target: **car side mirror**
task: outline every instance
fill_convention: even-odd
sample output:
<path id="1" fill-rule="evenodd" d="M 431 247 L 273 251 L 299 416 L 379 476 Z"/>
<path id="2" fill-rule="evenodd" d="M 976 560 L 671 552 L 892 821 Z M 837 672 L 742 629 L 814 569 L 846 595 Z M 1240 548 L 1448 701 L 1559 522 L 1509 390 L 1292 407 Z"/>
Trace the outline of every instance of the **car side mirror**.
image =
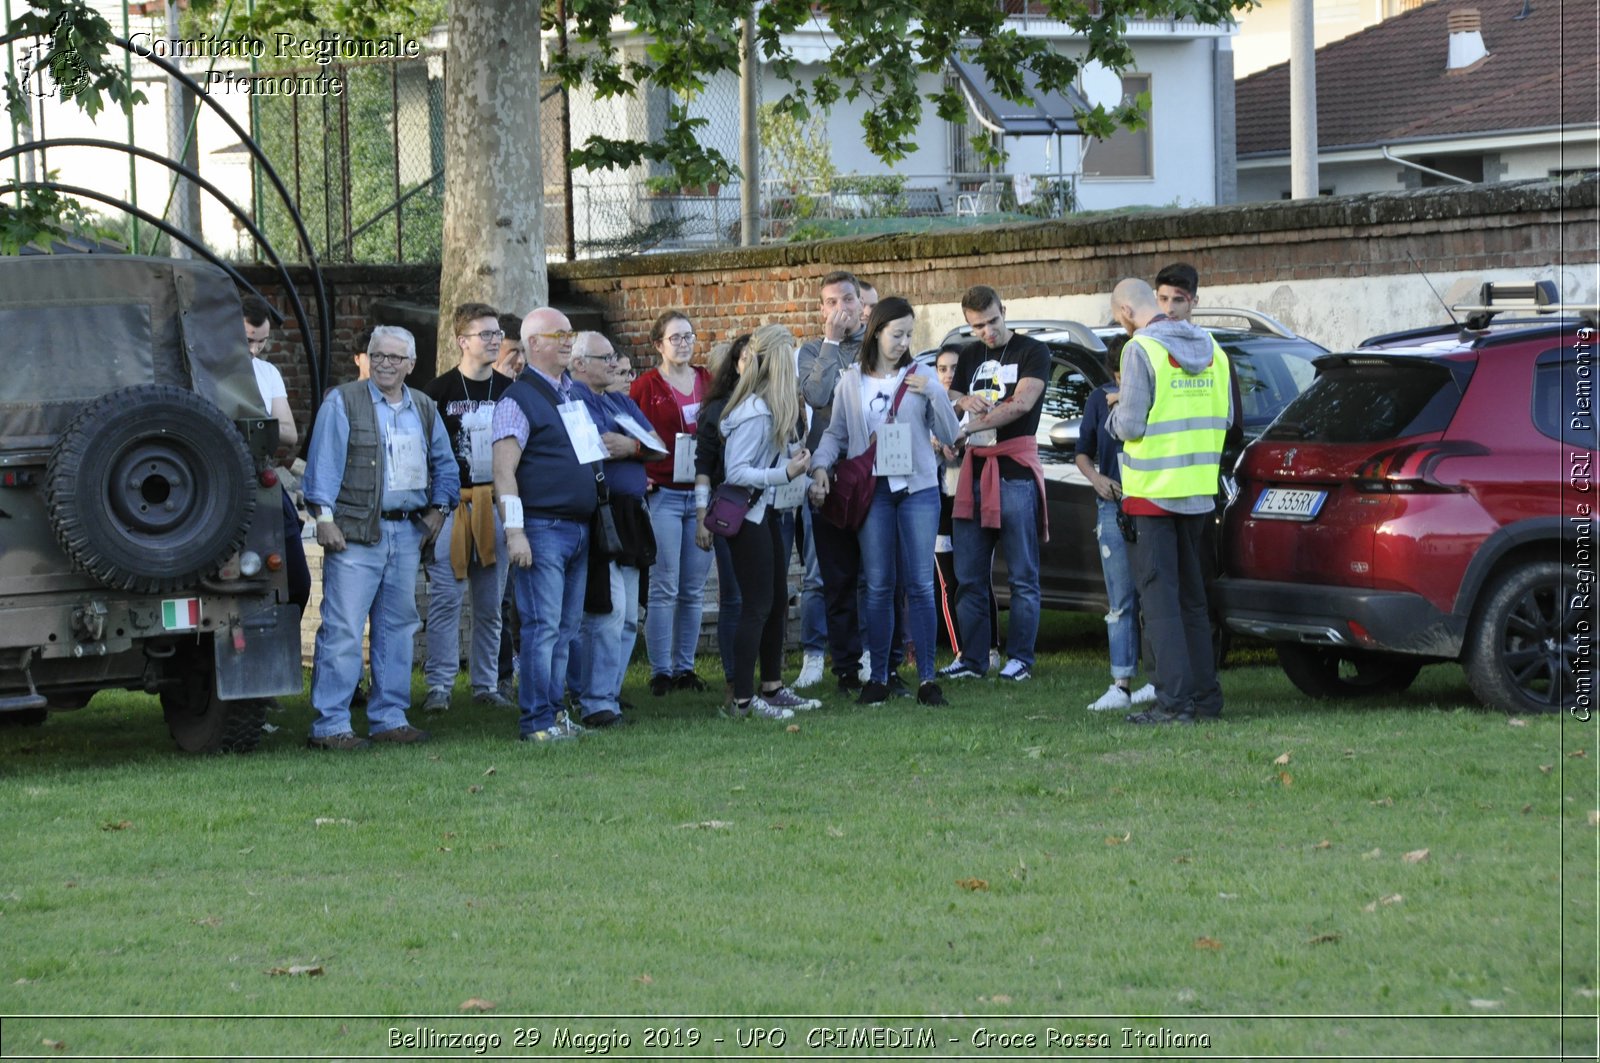
<path id="1" fill-rule="evenodd" d="M 1060 420 L 1050 429 L 1049 436 L 1052 448 L 1060 450 L 1071 450 L 1076 448 L 1081 426 L 1081 419 Z"/>

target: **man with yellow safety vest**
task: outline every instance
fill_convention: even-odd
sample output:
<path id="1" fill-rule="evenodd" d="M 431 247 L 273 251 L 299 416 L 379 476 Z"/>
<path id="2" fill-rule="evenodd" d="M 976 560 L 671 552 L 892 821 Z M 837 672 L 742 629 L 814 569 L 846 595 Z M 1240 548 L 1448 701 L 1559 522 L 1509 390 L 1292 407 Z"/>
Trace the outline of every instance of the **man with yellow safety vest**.
<path id="1" fill-rule="evenodd" d="M 1136 724 L 1188 723 L 1220 716 L 1224 700 L 1216 677 L 1206 597 L 1202 539 L 1214 508 L 1225 436 L 1235 416 L 1228 357 L 1214 339 L 1200 327 L 1162 315 L 1154 290 L 1144 280 L 1129 278 L 1117 283 L 1111 299 L 1112 316 L 1132 337 L 1123 349 L 1121 390 L 1110 397 L 1110 432 L 1124 442 L 1121 466 L 1125 513 L 1131 516 L 1134 535 L 1130 550 L 1157 694 L 1155 706 L 1126 718 Z"/>

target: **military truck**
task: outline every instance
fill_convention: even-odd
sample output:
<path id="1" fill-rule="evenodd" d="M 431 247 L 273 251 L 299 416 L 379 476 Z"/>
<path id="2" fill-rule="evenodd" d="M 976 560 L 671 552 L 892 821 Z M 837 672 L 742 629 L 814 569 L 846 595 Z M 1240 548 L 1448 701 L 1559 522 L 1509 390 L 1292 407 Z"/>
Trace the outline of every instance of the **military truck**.
<path id="1" fill-rule="evenodd" d="M 235 285 L 222 268 L 200 261 L 103 254 L 48 254 L 0 258 L 0 333 L 8 353 L 0 382 L 0 712 L 14 722 L 41 722 L 48 711 L 83 707 L 99 689 L 121 688 L 157 694 L 173 738 L 187 752 L 249 751 L 262 734 L 266 698 L 302 691 L 298 609 L 288 602 L 280 489 L 273 464 L 279 431 L 257 390 Z"/>

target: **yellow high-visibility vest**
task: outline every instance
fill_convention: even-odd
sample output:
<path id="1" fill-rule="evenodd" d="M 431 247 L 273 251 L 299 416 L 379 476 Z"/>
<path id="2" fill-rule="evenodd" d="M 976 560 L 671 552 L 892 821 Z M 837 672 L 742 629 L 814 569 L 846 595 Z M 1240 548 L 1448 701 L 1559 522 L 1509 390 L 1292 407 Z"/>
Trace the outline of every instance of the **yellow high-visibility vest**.
<path id="1" fill-rule="evenodd" d="M 1150 499 L 1208 496 L 1217 492 L 1220 469 L 1220 457 L 1229 420 L 1229 360 L 1220 346 L 1212 338 L 1213 360 L 1205 371 L 1191 375 L 1175 364 L 1166 348 L 1145 334 L 1136 338 L 1148 354 L 1153 373 L 1153 397 L 1143 438 L 1126 442 L 1121 457 L 1122 486 L 1127 496 Z"/>

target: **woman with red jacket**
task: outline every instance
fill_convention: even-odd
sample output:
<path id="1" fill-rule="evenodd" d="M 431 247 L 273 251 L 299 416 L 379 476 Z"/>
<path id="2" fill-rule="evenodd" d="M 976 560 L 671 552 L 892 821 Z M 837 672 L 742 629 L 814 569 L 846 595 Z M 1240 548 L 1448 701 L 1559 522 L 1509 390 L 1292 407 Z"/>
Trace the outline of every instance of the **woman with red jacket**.
<path id="1" fill-rule="evenodd" d="M 649 686 L 658 697 L 673 689 L 705 690 L 705 684 L 694 671 L 694 657 L 700 634 L 704 589 L 713 554 L 695 544 L 694 447 L 699 408 L 710 388 L 708 371 L 691 365 L 696 338 L 691 321 L 682 312 L 668 311 L 655 320 L 650 339 L 662 359 L 660 366 L 638 377 L 630 394 L 667 446 L 669 457 L 646 466 L 649 488 L 647 505 L 658 548 L 650 575 L 645 638 L 652 674 Z"/>

